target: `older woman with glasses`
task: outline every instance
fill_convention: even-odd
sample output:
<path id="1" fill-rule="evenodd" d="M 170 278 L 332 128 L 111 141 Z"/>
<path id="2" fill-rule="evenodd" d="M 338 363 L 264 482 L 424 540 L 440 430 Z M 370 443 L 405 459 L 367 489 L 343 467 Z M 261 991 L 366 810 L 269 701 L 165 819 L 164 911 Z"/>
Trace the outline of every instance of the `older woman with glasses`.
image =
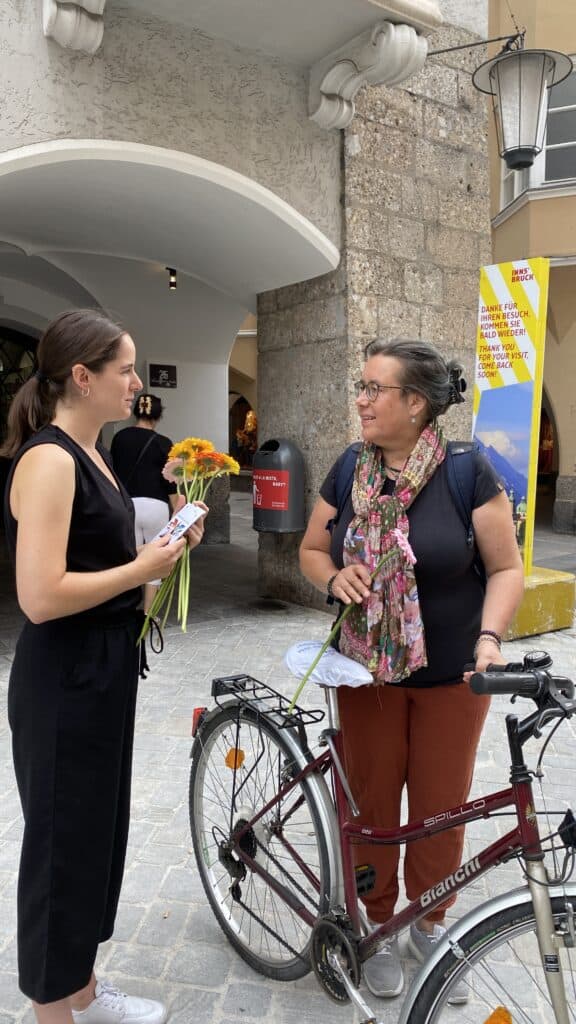
<path id="1" fill-rule="evenodd" d="M 301 570 L 314 585 L 344 605 L 357 605 L 345 622 L 339 640 L 339 651 L 366 666 L 373 673 L 374 685 L 339 688 L 339 704 L 348 778 L 364 822 L 387 829 L 399 826 L 403 789 L 407 791 L 410 818 L 421 819 L 467 801 L 476 751 L 490 699 L 472 694 L 464 667 L 472 662 L 480 672 L 490 663 L 501 663 L 500 643 L 523 594 L 523 573 L 510 507 L 503 485 L 486 459 L 474 451 L 465 456 L 474 459 L 472 518 L 475 546 L 470 546 L 467 530 L 452 496 L 448 474 L 446 441 L 437 420 L 454 403 L 463 401 L 462 368 L 454 361 L 447 363 L 430 343 L 400 340 L 375 341 L 366 346 L 364 371 L 355 388 L 362 438 L 352 489 L 342 508 L 338 507 L 344 455 L 334 464 L 324 481 L 300 549 Z M 462 860 L 464 827 L 407 845 L 404 872 L 406 895 L 411 901 L 455 870 Z M 381 924 L 392 916 L 398 895 L 399 847 L 357 845 L 356 864 L 369 863 L 376 869 L 376 886 L 363 898 L 370 921 Z M 392 938 L 364 966 L 365 981 L 373 995 L 390 998 L 402 992 L 404 979 L 397 941 Z M 422 962 L 443 933 L 442 920 L 453 898 L 411 928 L 407 947 Z M 397 542 L 400 530 L 417 558 L 413 566 L 406 543 Z M 462 985 L 452 1001 L 466 1002 L 467 990 Z M 482 560 L 487 582 L 477 570 L 477 556 Z M 390 556 L 374 575 L 384 553 Z"/>

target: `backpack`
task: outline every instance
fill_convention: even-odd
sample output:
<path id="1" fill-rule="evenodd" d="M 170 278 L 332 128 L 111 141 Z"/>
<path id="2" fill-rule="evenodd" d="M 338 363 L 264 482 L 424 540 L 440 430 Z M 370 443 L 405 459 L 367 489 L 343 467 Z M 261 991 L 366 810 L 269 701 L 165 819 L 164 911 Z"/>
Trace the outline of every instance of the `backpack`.
<path id="1" fill-rule="evenodd" d="M 476 459 L 479 449 L 476 442 L 448 442 L 446 454 L 447 481 L 451 496 L 466 531 L 467 545 L 471 548 L 475 547 L 475 541 L 472 520 L 472 513 L 476 474 Z M 335 483 L 337 514 L 329 525 L 331 531 L 338 520 L 351 493 L 358 454 L 361 448 L 361 442 L 356 442 L 347 448 L 341 461 Z M 486 571 L 479 554 L 476 550 L 473 566 L 484 587 L 486 586 Z"/>

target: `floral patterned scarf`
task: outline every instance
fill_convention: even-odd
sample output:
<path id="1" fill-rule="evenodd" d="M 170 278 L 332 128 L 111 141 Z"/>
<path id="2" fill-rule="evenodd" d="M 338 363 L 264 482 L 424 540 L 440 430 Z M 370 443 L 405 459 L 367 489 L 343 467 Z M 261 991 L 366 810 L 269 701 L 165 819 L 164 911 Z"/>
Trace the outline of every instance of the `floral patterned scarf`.
<path id="1" fill-rule="evenodd" d="M 354 514 L 345 536 L 343 555 L 344 566 L 361 561 L 374 576 L 370 596 L 352 610 L 343 624 L 340 641 L 340 652 L 367 667 L 379 683 L 397 683 L 427 664 L 424 632 L 410 546 L 408 542 L 409 524 L 407 510 L 446 456 L 446 443 L 441 429 L 429 426 L 422 431 L 417 443 L 397 479 L 393 496 L 381 494 L 386 476 L 381 448 L 364 443 L 358 456 L 352 492 Z"/>

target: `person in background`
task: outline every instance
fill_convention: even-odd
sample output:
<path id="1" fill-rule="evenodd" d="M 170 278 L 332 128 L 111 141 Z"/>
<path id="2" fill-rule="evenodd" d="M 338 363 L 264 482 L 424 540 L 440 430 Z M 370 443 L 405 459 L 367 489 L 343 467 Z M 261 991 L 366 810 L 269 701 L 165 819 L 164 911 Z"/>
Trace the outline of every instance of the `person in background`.
<path id="1" fill-rule="evenodd" d="M 124 428 L 114 435 L 110 449 L 114 470 L 131 497 L 134 505 L 136 540 L 137 546 L 149 543 L 168 522 L 177 501 L 176 485 L 168 483 L 161 474 L 173 443 L 169 438 L 155 431 L 163 412 L 160 399 L 150 394 L 141 394 L 134 403 L 133 412 L 136 421 L 135 425 Z M 148 611 L 161 581 L 155 580 L 146 584 L 144 590 L 144 611 Z"/>
<path id="2" fill-rule="evenodd" d="M 403 788 L 407 789 L 410 819 L 418 820 L 467 801 L 476 751 L 490 699 L 470 692 L 465 665 L 473 662 L 480 672 L 490 663 L 501 663 L 500 643 L 523 594 L 523 573 L 507 494 L 489 462 L 476 452 L 472 519 L 475 541 L 487 575 L 486 589 L 474 566 L 475 554 L 448 485 L 445 440 L 437 419 L 454 403 L 462 401 L 461 367 L 424 342 L 376 340 L 367 346 L 361 379 L 354 384 L 363 442 L 357 460 L 352 492 L 339 515 L 336 484 L 342 455 L 326 476 L 300 548 L 302 573 L 318 588 L 344 605 L 355 604 L 340 633 L 339 650 L 373 672 L 374 685 L 338 688 L 339 706 L 348 780 L 361 812 L 359 823 L 389 829 L 399 826 Z M 406 894 L 412 901 L 458 867 L 462 857 L 464 828 L 458 828 L 407 845 L 404 872 Z M 372 864 L 376 870 L 376 886 L 363 898 L 370 921 L 381 924 L 392 916 L 398 895 L 399 847 L 359 844 L 354 847 L 357 864 Z M 363 966 L 366 983 L 375 996 L 390 997 L 400 994 L 405 981 L 396 938 L 391 939 Z M 422 962 L 443 933 L 443 917 L 454 900 L 450 899 L 410 928 L 409 949 Z M 468 990 L 463 982 L 453 1001 L 466 1002 Z M 385 553 L 391 557 L 371 579 L 371 575 Z M 405 540 L 417 559 L 412 566 Z"/>
<path id="3" fill-rule="evenodd" d="M 95 980 L 94 967 L 98 945 L 112 936 L 123 874 L 129 823 L 131 768 L 137 683 L 143 650 L 136 643 L 145 617 L 139 608 L 143 583 L 168 574 L 184 550 L 186 540 L 157 539 L 136 551 L 133 504 L 112 469 L 107 450 L 97 441 L 103 424 L 128 418 L 141 382 L 135 371 L 135 345 L 128 333 L 97 311 L 64 312 L 49 324 L 37 348 L 38 369 L 13 398 L 2 454 L 13 459 L 5 496 L 5 519 L 8 548 L 15 562 L 17 597 L 26 619 L 16 648 L 9 684 L 8 705 L 16 777 L 23 811 L 24 827 L 18 886 L 18 964 L 20 989 L 31 999 L 38 1024 L 163 1024 L 167 1011 L 160 1002 L 126 995 L 107 982 Z M 203 533 L 203 517 L 187 532 L 190 547 L 199 544 Z"/>
<path id="4" fill-rule="evenodd" d="M 516 505 L 515 512 L 516 530 L 517 542 L 521 550 L 523 548 L 525 541 L 526 528 L 527 510 L 527 503 L 524 494 Z"/>

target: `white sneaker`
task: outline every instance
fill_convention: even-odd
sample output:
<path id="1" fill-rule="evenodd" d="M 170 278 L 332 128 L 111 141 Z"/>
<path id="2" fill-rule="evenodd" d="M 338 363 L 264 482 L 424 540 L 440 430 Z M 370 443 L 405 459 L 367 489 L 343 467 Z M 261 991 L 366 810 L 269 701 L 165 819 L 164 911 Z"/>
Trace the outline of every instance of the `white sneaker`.
<path id="1" fill-rule="evenodd" d="M 419 962 L 423 963 L 436 945 L 446 932 L 445 928 L 435 922 L 433 933 L 429 934 L 420 930 L 415 923 L 411 925 L 407 944 L 409 950 Z M 452 1005 L 458 1005 L 466 1003 L 469 997 L 469 987 L 464 979 L 455 984 L 451 994 L 447 1002 Z"/>
<path id="2" fill-rule="evenodd" d="M 363 976 L 369 991 L 374 995 L 381 998 L 391 998 L 397 996 L 402 992 L 404 985 L 404 974 L 400 958 L 397 938 L 394 937 L 385 941 L 379 950 L 363 964 Z"/>
<path id="3" fill-rule="evenodd" d="M 80 1011 L 72 1010 L 72 1016 L 75 1024 L 122 1024 L 164 1024 L 167 1014 L 166 1008 L 159 1002 L 152 1000 L 126 995 L 103 979 L 96 984 L 95 998 L 85 1010 Z"/>

